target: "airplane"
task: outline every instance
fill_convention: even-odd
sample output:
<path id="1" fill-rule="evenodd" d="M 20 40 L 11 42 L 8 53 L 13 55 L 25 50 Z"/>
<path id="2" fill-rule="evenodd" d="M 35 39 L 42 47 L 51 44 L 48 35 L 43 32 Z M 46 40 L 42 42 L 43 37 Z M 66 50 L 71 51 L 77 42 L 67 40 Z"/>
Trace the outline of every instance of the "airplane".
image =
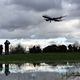
<path id="1" fill-rule="evenodd" d="M 51 21 L 49 22 L 53 21 L 57 22 L 62 21 L 62 18 L 66 16 L 55 17 L 51 18 L 50 16 L 45 15 L 41 16 L 47 21 Z"/>

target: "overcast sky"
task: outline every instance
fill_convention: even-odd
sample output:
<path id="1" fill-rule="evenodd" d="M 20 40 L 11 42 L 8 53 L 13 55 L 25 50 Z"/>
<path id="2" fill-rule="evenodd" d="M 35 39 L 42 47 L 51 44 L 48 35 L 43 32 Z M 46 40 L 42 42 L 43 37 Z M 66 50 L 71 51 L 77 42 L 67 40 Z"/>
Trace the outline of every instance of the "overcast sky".
<path id="1" fill-rule="evenodd" d="M 0 39 L 58 39 L 59 41 L 59 37 L 61 40 L 61 38 L 65 40 L 64 41 L 66 40 L 66 42 L 72 42 L 79 41 L 80 39 L 80 0 L 0 0 Z M 52 17 L 54 16 L 55 17 L 65 15 L 67 15 L 62 22 L 54 22 L 54 21 L 50 23 L 45 21 L 42 16 L 43 15 L 48 15 Z"/>

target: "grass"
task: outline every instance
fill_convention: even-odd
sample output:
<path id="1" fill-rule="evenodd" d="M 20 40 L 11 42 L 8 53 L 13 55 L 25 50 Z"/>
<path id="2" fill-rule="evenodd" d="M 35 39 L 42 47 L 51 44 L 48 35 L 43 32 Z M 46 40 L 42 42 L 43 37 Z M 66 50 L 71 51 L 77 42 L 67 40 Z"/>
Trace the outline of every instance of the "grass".
<path id="1" fill-rule="evenodd" d="M 36 54 L 18 54 L 4 55 L 0 55 L 0 63 L 22 63 L 29 62 L 34 63 L 47 62 L 45 63 L 52 62 L 60 62 L 58 63 L 64 62 L 68 62 L 66 61 L 73 62 L 80 62 L 80 53 L 38 53 Z"/>

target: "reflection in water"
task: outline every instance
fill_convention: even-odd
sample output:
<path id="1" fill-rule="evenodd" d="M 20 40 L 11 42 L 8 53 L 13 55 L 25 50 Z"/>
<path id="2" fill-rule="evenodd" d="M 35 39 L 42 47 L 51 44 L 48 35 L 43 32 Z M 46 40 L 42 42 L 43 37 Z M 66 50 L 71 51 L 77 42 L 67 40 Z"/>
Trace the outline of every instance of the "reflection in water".
<path id="1" fill-rule="evenodd" d="M 38 63 L 40 64 L 36 63 L 38 64 L 24 63 L 26 64 L 18 64 L 20 65 L 14 64 L 0 64 L 0 80 L 6 80 L 4 79 L 11 80 L 80 80 L 80 76 L 79 78 L 80 74 L 80 63 L 74 63 L 70 64 L 60 65 L 59 64 L 55 66 L 48 64 L 50 65 L 43 63 Z"/>
<path id="2" fill-rule="evenodd" d="M 5 64 L 5 74 L 7 77 L 10 73 L 9 68 L 9 64 Z"/>
<path id="3" fill-rule="evenodd" d="M 0 66 L 0 71 L 2 71 L 3 67 L 1 63 Z"/>

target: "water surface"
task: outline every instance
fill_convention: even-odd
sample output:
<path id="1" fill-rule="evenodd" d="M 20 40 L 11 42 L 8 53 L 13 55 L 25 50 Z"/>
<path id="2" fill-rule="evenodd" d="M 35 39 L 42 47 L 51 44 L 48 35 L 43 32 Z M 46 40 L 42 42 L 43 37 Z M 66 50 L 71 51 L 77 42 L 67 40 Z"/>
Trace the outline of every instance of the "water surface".
<path id="1" fill-rule="evenodd" d="M 18 64 L 0 64 L 0 80 L 80 80 L 80 63 L 68 63 L 68 62 L 65 64 L 58 64 L 56 65 L 43 63 L 35 64 L 30 63 Z"/>

